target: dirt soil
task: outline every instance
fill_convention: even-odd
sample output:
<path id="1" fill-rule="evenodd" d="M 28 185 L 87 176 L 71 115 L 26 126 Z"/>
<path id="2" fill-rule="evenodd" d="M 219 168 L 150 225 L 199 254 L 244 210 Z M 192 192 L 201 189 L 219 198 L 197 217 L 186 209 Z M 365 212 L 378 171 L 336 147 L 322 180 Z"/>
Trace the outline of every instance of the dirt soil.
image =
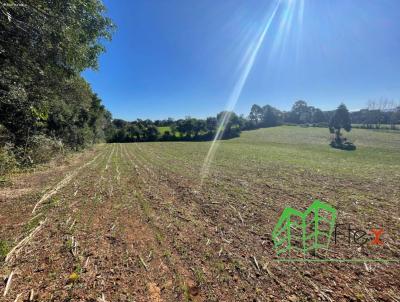
<path id="1" fill-rule="evenodd" d="M 400 301 L 400 262 L 279 262 L 271 236 L 274 225 L 287 204 L 304 211 L 316 197 L 326 201 L 337 200 L 338 192 L 345 192 L 349 186 L 356 187 L 359 192 L 367 192 L 382 201 L 379 210 L 375 204 L 365 205 L 366 213 L 357 212 L 356 204 L 334 204 L 342 212 L 339 223 L 350 223 L 368 230 L 376 225 L 384 225 L 383 245 L 361 247 L 347 243 L 337 244 L 329 250 L 313 254 L 312 259 L 400 259 L 399 236 L 388 236 L 398 231 L 400 220 L 398 204 L 385 203 L 385 196 L 376 192 L 375 185 L 361 180 L 357 182 L 325 177 L 318 178 L 305 172 L 292 176 L 297 178 L 291 189 L 283 185 L 288 179 L 275 177 L 273 181 L 256 181 L 257 173 L 244 172 L 238 177 L 223 169 L 217 170 L 200 186 L 197 170 L 188 162 L 179 162 L 164 152 L 156 153 L 144 144 L 108 144 L 76 155 L 67 162 L 45 170 L 15 177 L 10 186 L 0 190 L 0 240 L 7 250 L 0 262 L 0 301 L 166 301 L 372 301 Z M 316 196 L 295 189 L 301 186 L 303 182 L 318 188 Z M 388 188 L 382 194 L 395 194 Z M 294 254 L 291 258 L 301 259 L 302 255 Z M 271 174 L 280 172 L 271 166 Z M 362 218 L 368 214 L 368 222 Z"/>

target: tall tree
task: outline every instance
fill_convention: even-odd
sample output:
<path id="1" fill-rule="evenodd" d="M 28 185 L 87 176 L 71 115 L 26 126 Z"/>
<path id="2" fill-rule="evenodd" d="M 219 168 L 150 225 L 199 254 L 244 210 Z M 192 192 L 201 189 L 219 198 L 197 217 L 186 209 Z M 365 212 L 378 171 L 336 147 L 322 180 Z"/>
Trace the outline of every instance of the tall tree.
<path id="1" fill-rule="evenodd" d="M 265 127 L 270 127 L 277 126 L 279 117 L 278 116 L 278 110 L 269 105 L 267 105 L 263 107 L 262 124 Z"/>
<path id="2" fill-rule="evenodd" d="M 37 133 L 63 133 L 67 135 L 67 142 L 82 143 L 82 134 L 89 131 L 78 128 L 89 115 L 91 98 L 86 95 L 92 93 L 89 87 L 84 87 L 80 96 L 75 89 L 74 94 L 82 99 L 75 99 L 74 103 L 70 103 L 64 89 L 69 85 L 75 85 L 77 89 L 80 84 L 79 73 L 87 68 L 97 68 L 97 58 L 104 48 L 100 41 L 111 37 L 113 24 L 104 14 L 105 9 L 100 0 L 72 0 L 68 1 L 60 0 L 48 1 L 44 0 L 20 1 L 7 1 L 6 5 L 0 3 L 0 120 L 13 136 L 15 145 L 24 145 L 29 138 Z M 48 122 L 54 124 L 55 128 L 51 129 L 46 128 L 46 124 L 50 116 L 54 119 Z M 74 108 L 76 102 L 82 104 Z M 72 119 L 66 118 L 73 115 Z"/>
<path id="3" fill-rule="evenodd" d="M 208 117 L 206 120 L 206 127 L 207 131 L 211 134 L 216 131 L 217 125 L 218 123 L 217 118 L 213 117 Z"/>
<path id="4" fill-rule="evenodd" d="M 219 113 L 218 113 L 217 117 L 218 125 L 220 125 L 224 122 L 224 128 L 222 134 L 220 138 L 230 138 L 235 137 L 240 135 L 241 129 L 241 120 L 239 116 L 233 112 L 223 111 Z"/>
<path id="5" fill-rule="evenodd" d="M 200 119 L 196 119 L 193 124 L 194 124 L 193 129 L 195 137 L 198 137 L 199 133 L 207 131 L 206 130 L 206 123 L 205 121 Z"/>
<path id="6" fill-rule="evenodd" d="M 292 107 L 291 111 L 289 115 L 289 121 L 292 123 L 303 123 L 307 122 L 307 120 L 309 113 L 309 108 L 306 102 L 302 100 L 298 100 L 300 101 L 296 101 Z"/>
<path id="7" fill-rule="evenodd" d="M 249 115 L 249 119 L 255 123 L 256 126 L 262 120 L 263 110 L 259 105 L 255 104 L 253 106 L 252 104 L 251 110 Z"/>
<path id="8" fill-rule="evenodd" d="M 324 114 L 320 109 L 316 108 L 315 108 L 312 115 L 312 122 L 315 123 L 321 123 L 326 122 L 326 118 Z"/>
<path id="9" fill-rule="evenodd" d="M 336 141 L 340 142 L 341 140 L 341 132 L 340 132 L 342 128 L 348 132 L 350 132 L 352 128 L 351 123 L 350 115 L 348 110 L 346 106 L 342 103 L 336 110 L 329 123 L 329 126 L 330 132 L 335 134 L 335 137 Z"/>

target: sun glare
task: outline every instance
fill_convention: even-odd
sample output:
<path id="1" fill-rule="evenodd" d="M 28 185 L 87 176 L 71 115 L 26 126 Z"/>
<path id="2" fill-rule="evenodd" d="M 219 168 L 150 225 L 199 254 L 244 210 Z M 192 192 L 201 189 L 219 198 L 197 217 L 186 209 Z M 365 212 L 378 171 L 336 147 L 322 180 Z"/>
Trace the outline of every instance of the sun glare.
<path id="1" fill-rule="evenodd" d="M 271 7 L 266 14 L 264 21 L 258 33 L 250 43 L 244 53 L 238 79 L 230 95 L 222 117 L 219 122 L 218 129 L 209 149 L 202 166 L 200 174 L 201 181 L 200 182 L 201 186 L 208 175 L 217 150 L 219 145 L 219 141 L 222 137 L 227 124 L 230 120 L 231 114 L 238 102 L 249 75 L 254 65 L 256 58 L 265 39 L 271 39 L 272 43 L 271 56 L 277 57 L 283 50 L 294 26 L 294 21 L 296 18 L 298 27 L 302 26 L 304 11 L 304 0 L 277 0 Z M 269 30 L 274 22 L 278 22 L 278 30 L 274 36 L 268 35 Z"/>

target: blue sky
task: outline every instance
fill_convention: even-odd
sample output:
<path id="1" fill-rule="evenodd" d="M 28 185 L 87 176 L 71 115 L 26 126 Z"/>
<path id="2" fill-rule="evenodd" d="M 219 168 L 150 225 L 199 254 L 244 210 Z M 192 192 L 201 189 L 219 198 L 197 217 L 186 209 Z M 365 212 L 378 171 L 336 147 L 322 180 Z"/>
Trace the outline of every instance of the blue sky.
<path id="1" fill-rule="evenodd" d="M 243 59 L 270 17 L 277 0 L 200 0 L 121 0 L 115 1 L 107 0 L 108 15 L 118 25 L 112 41 L 106 43 L 107 51 L 100 58 L 100 69 L 96 71 L 87 70 L 83 74 L 115 117 L 130 120 L 138 118 L 160 119 L 169 117 L 178 118 L 187 116 L 200 117 L 211 116 L 224 109 L 231 93 L 243 70 Z M 342 101 L 352 110 L 364 107 L 368 100 L 383 98 L 400 100 L 400 1 L 396 0 L 282 0 L 258 52 L 235 108 L 236 112 L 247 115 L 252 104 L 268 104 L 287 111 L 297 99 L 304 99 L 311 105 L 325 109 L 334 109 Z"/>

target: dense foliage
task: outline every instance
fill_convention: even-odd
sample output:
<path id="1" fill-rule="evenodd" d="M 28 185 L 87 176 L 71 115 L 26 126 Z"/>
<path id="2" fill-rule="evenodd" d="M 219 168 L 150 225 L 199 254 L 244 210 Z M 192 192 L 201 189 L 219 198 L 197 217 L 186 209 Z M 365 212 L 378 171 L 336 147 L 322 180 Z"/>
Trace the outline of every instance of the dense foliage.
<path id="1" fill-rule="evenodd" d="M 97 95 L 93 93 L 89 85 L 79 74 L 87 68 L 97 68 L 97 57 L 105 50 L 100 39 L 110 39 L 113 26 L 110 20 L 104 16 L 105 9 L 100 0 L 7 0 L 0 3 L 0 127 L 3 149 L 6 143 L 9 151 L 14 153 L 20 162 L 34 162 L 39 148 L 62 149 L 66 147 L 76 149 L 105 139 L 104 131 L 111 120 L 111 115 L 104 107 Z"/>
<path id="2" fill-rule="evenodd" d="M 312 106 L 308 106 L 305 101 L 300 100 L 295 102 L 292 108 L 289 112 L 282 111 L 269 105 L 266 105 L 262 107 L 256 104 L 252 106 L 249 116 L 249 119 L 251 123 L 250 127 L 254 129 L 257 128 L 267 127 L 271 127 L 283 124 L 323 124 L 327 122 L 329 114 L 323 112 L 319 109 Z"/>
<path id="3" fill-rule="evenodd" d="M 187 140 L 196 141 L 210 140 L 215 138 L 216 133 L 225 114 L 230 117 L 224 128 L 219 138 L 224 139 L 236 137 L 240 135 L 241 131 L 288 124 L 324 127 L 328 128 L 330 124 L 337 119 L 337 111 L 323 111 L 312 106 L 308 106 L 305 101 L 300 100 L 295 102 L 290 111 L 282 111 L 269 105 L 266 105 L 262 107 L 256 104 L 252 106 L 248 117 L 239 116 L 234 113 L 221 112 L 215 117 L 209 117 L 205 119 L 188 118 L 175 120 L 171 118 L 164 120 L 138 120 L 131 122 L 115 119 L 112 123 L 107 133 L 107 140 L 110 142 L 138 142 L 162 140 L 167 141 Z M 376 116 L 385 116 L 395 125 L 400 123 L 400 106 L 389 111 L 363 109 L 359 111 L 349 113 L 346 108 L 348 121 L 347 126 L 350 122 L 363 124 L 367 122 L 376 126 L 377 128 L 387 120 L 383 119 L 377 119 Z M 367 118 L 363 119 L 359 119 L 360 113 L 363 117 L 366 112 L 374 112 L 374 114 L 366 114 Z M 377 121 L 381 121 L 379 125 Z"/>
<path id="4" fill-rule="evenodd" d="M 112 127 L 109 131 L 109 142 L 140 142 L 160 140 L 169 141 L 175 141 L 179 140 L 192 141 L 210 140 L 214 138 L 224 115 L 229 117 L 223 130 L 220 138 L 225 139 L 239 136 L 246 119 L 238 116 L 232 112 L 221 112 L 215 117 L 209 117 L 205 119 L 199 119 L 188 117 L 184 119 L 174 120 L 173 119 L 152 121 L 150 120 L 138 120 L 129 122 L 118 119 L 113 120 Z M 162 134 L 159 129 L 166 128 Z"/>

